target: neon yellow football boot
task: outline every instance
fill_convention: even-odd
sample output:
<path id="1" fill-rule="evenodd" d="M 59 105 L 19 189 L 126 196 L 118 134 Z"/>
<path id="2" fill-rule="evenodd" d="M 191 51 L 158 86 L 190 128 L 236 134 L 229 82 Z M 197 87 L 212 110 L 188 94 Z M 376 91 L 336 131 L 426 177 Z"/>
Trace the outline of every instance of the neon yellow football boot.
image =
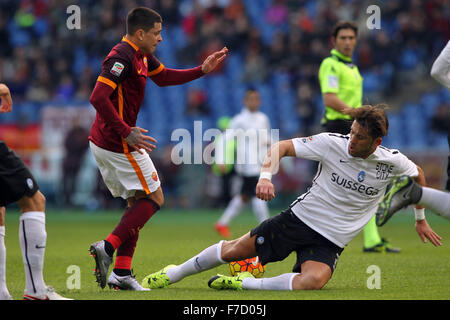
<path id="1" fill-rule="evenodd" d="M 155 289 L 160 288 L 164 288 L 170 285 L 171 284 L 169 279 L 167 275 L 166 274 L 167 270 L 171 268 L 177 266 L 175 265 L 169 265 L 154 273 L 148 275 L 143 279 L 141 284 L 143 288 Z"/>
<path id="2" fill-rule="evenodd" d="M 235 276 L 226 276 L 218 274 L 218 275 L 212 277 L 208 282 L 208 286 L 211 288 L 218 290 L 235 290 L 239 291 L 243 290 L 242 283 L 243 279 L 254 276 L 251 273 L 247 272 L 242 272 Z"/>

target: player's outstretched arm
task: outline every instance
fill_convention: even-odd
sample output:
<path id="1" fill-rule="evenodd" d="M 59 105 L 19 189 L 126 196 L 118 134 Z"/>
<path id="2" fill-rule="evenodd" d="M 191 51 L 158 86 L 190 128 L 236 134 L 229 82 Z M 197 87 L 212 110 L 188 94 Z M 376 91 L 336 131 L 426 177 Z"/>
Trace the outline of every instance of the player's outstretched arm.
<path id="1" fill-rule="evenodd" d="M 0 109 L 0 113 L 6 113 L 12 111 L 12 107 L 13 103 L 9 88 L 4 84 L 0 84 L 0 96 L 1 102 Z"/>
<path id="2" fill-rule="evenodd" d="M 271 178 L 272 174 L 278 169 L 280 161 L 283 157 L 288 156 L 295 156 L 295 151 L 294 146 L 291 140 L 283 140 L 271 146 L 267 153 L 262 165 L 260 177 L 256 189 L 256 196 L 260 199 L 266 201 L 271 201 L 275 196 L 275 192 L 273 184 L 271 182 Z"/>
<path id="3" fill-rule="evenodd" d="M 198 66 L 194 68 L 186 69 L 176 69 L 168 68 L 164 67 L 163 70 L 155 75 L 150 76 L 150 79 L 156 84 L 161 87 L 179 85 L 195 80 L 212 71 L 225 59 L 228 51 L 228 50 L 225 46 L 223 49 L 212 54 L 206 58 L 202 65 Z"/>

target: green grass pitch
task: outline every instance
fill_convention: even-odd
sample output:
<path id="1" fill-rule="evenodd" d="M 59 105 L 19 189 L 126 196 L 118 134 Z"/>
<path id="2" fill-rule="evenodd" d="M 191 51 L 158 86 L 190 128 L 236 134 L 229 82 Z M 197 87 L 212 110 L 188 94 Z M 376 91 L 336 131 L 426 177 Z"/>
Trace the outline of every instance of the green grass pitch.
<path id="1" fill-rule="evenodd" d="M 380 228 L 380 234 L 402 249 L 401 254 L 388 254 L 362 253 L 362 234 L 358 235 L 345 249 L 339 260 L 334 276 L 322 290 L 293 292 L 255 291 L 214 291 L 207 286 L 208 279 L 217 273 L 229 274 L 228 266 L 224 265 L 188 278 L 165 289 L 159 289 L 146 292 L 112 291 L 108 287 L 101 291 L 96 283 L 92 271 L 94 267 L 93 259 L 87 254 L 90 243 L 106 238 L 121 217 L 121 212 L 92 212 L 47 210 L 47 243 L 44 273 L 46 283 L 54 287 L 59 294 L 78 300 L 274 300 L 380 300 L 386 299 L 419 300 L 450 300 L 450 222 L 431 213 L 427 215 L 430 225 L 443 239 L 443 246 L 436 248 L 429 243 L 423 244 L 415 232 L 412 210 L 398 214 L 386 225 Z M 179 264 L 221 239 L 212 226 L 222 212 L 218 210 L 202 210 L 171 211 L 166 209 L 157 213 L 141 231 L 132 267 L 139 281 L 147 274 L 158 270 L 168 264 Z M 10 292 L 14 299 L 22 299 L 24 287 L 24 271 L 18 237 L 19 213 L 11 209 L 6 215 L 7 283 Z M 236 237 L 245 233 L 257 224 L 251 212 L 247 211 L 236 218 L 231 225 L 231 230 Z M 285 261 L 268 264 L 265 276 L 270 277 L 291 271 L 296 256 L 291 255 Z M 369 267 L 374 265 L 379 268 L 380 289 L 369 289 L 367 283 L 374 274 Z M 80 289 L 70 287 L 77 284 L 73 280 L 76 275 L 72 270 L 79 270 Z"/>

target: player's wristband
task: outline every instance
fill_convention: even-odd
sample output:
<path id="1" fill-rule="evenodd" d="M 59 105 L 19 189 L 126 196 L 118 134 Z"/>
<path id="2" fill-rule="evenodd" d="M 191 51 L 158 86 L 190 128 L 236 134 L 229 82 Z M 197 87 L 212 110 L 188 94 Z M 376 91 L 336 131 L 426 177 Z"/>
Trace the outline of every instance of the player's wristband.
<path id="1" fill-rule="evenodd" d="M 416 221 L 424 220 L 425 218 L 425 210 L 424 208 L 420 209 L 414 208 L 415 218 Z"/>
<path id="2" fill-rule="evenodd" d="M 260 179 L 269 179 L 267 180 L 271 181 L 272 175 L 272 173 L 265 171 L 263 172 L 261 172 L 259 178 Z"/>

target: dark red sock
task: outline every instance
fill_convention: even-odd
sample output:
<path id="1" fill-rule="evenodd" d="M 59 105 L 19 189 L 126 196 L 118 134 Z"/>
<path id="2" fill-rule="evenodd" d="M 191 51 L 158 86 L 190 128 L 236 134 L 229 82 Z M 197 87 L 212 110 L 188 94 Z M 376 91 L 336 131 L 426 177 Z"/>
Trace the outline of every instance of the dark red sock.
<path id="1" fill-rule="evenodd" d="M 153 201 L 149 199 L 141 199 L 136 201 L 134 205 L 126 210 L 119 223 L 106 240 L 110 242 L 113 245 L 114 249 L 118 249 L 119 247 L 130 239 L 136 238 L 136 242 L 139 231 L 152 216 L 159 210 L 159 206 Z M 130 242 L 133 243 L 134 239 Z"/>
<path id="2" fill-rule="evenodd" d="M 115 264 L 114 268 L 119 269 L 126 269 L 130 270 L 131 268 L 131 264 L 132 258 L 134 254 L 138 239 L 140 233 L 136 233 L 133 237 L 124 242 L 119 246 L 117 250 Z"/>

